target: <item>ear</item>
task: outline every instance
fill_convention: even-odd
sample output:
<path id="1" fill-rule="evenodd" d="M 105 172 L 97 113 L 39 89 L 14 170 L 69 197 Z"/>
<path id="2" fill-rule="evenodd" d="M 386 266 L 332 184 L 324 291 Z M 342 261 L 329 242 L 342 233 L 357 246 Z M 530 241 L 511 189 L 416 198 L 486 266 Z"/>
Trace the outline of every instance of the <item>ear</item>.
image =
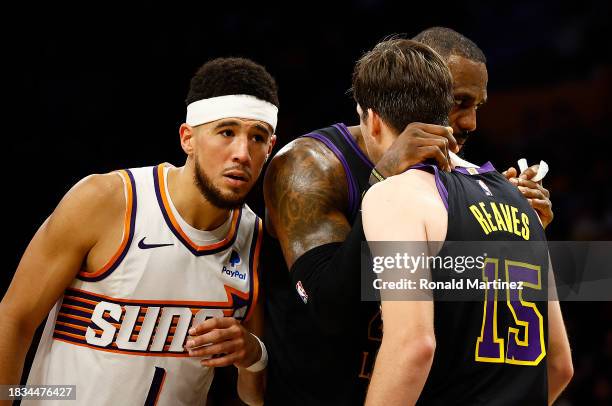
<path id="1" fill-rule="evenodd" d="M 271 138 L 270 139 L 267 153 L 267 157 L 269 157 L 274 147 L 277 140 L 277 138 L 276 134 L 272 134 Z"/>
<path id="2" fill-rule="evenodd" d="M 356 111 L 360 119 L 360 121 L 363 121 L 363 115 L 362 117 L 363 112 L 360 105 L 357 103 L 356 107 Z"/>
<path id="3" fill-rule="evenodd" d="M 368 109 L 367 124 L 370 129 L 371 135 L 379 141 L 382 134 L 382 130 L 383 124 L 379 115 L 371 109 Z"/>
<path id="4" fill-rule="evenodd" d="M 183 150 L 188 156 L 192 155 L 195 147 L 193 144 L 195 135 L 193 127 L 185 123 L 180 126 L 179 130 L 181 146 Z"/>

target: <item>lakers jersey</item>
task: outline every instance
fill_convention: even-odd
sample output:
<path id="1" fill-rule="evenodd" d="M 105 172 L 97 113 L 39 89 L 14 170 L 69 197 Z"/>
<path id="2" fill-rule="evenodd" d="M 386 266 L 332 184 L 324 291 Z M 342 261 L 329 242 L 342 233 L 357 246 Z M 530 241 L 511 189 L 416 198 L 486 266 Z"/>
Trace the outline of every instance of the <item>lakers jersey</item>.
<path id="1" fill-rule="evenodd" d="M 436 348 L 432 367 L 418 404 L 423 405 L 547 405 L 546 345 L 547 341 L 547 301 L 542 300 L 530 302 L 525 299 L 529 291 L 545 289 L 544 283 L 548 270 L 548 258 L 545 242 L 545 235 L 536 213 L 514 185 L 510 183 L 488 163 L 481 167 L 473 168 L 458 167 L 449 173 L 440 171 L 432 165 L 417 165 L 422 169 L 434 172 L 437 187 L 448 212 L 448 222 L 446 240 L 438 256 L 443 258 L 466 255 L 468 246 L 478 247 L 479 242 L 484 242 L 491 249 L 481 271 L 483 280 L 493 281 L 522 280 L 527 288 L 521 293 L 512 289 L 489 288 L 480 300 L 458 301 L 440 300 L 445 292 L 434 292 L 434 327 L 436 339 Z M 445 281 L 455 273 L 443 272 L 432 269 L 433 281 Z"/>
<path id="2" fill-rule="evenodd" d="M 127 205 L 123 237 L 119 250 L 103 268 L 93 273 L 80 272 L 49 314 L 27 384 L 76 385 L 77 404 L 99 405 L 150 404 L 185 405 L 204 404 L 213 376 L 213 369 L 201 366 L 200 358 L 189 357 L 184 347 L 190 326 L 211 317 L 230 316 L 242 321 L 248 319 L 256 303 L 258 288 L 257 271 L 262 234 L 262 222 L 246 205 L 234 210 L 227 222 L 217 229 L 209 232 L 193 228 L 183 220 L 174 206 L 167 185 L 168 167 L 160 166 L 118 171 L 124 180 Z"/>
<path id="3" fill-rule="evenodd" d="M 323 329 L 304 303 L 291 279 L 280 245 L 275 238 L 268 236 L 264 245 L 265 255 L 265 269 L 264 282 L 266 291 L 265 324 L 265 340 L 269 353 L 265 405 L 331 405 L 335 406 L 363 404 L 371 370 L 380 340 L 381 329 L 376 328 L 376 316 L 379 312 L 377 303 L 360 301 L 358 287 L 341 293 L 354 305 L 354 312 L 342 315 L 346 327 L 339 332 L 332 333 Z M 367 189 L 369 176 L 374 165 L 361 150 L 345 124 L 339 123 L 304 135 L 320 142 L 334 154 L 343 167 L 347 183 L 338 187 L 347 187 L 348 204 L 344 213 L 346 219 L 363 233 L 359 208 L 361 196 Z M 360 256 L 356 253 L 353 264 L 345 265 L 358 270 L 360 266 Z"/>

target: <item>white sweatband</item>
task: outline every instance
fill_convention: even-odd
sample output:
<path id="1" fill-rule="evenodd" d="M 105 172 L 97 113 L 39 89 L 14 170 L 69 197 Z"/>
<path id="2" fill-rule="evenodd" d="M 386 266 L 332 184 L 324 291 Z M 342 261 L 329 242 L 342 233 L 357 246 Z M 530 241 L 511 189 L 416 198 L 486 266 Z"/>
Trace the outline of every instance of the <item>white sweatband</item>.
<path id="1" fill-rule="evenodd" d="M 268 356 L 266 348 L 263 342 L 255 335 L 251 333 L 252 336 L 256 338 L 260 345 L 262 353 L 260 359 L 252 365 L 245 369 L 251 372 L 258 372 L 266 368 L 268 361 Z"/>
<path id="2" fill-rule="evenodd" d="M 277 123 L 278 108 L 273 104 L 250 95 L 228 95 L 199 100 L 189 104 L 187 108 L 186 123 L 191 126 L 195 126 L 215 121 L 220 119 L 234 117 L 238 118 L 258 120 L 267 123 L 275 130 Z"/>

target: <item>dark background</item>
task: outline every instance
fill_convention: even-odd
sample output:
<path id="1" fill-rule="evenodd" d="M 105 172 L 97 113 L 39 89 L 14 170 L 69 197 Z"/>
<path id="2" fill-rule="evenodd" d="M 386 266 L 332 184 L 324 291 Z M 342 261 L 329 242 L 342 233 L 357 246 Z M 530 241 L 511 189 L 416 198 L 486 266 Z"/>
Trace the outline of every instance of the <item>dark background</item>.
<path id="1" fill-rule="evenodd" d="M 217 56 L 246 56 L 266 66 L 279 83 L 281 106 L 277 134 L 279 147 L 303 133 L 341 121 L 352 125 L 358 121 L 348 92 L 353 64 L 360 55 L 389 33 L 406 33 L 411 36 L 432 25 L 452 27 L 475 41 L 488 56 L 489 102 L 479 113 L 479 127 L 466 149 L 467 159 L 479 163 L 489 160 L 502 171 L 524 156 L 532 164 L 546 159 L 551 168 L 544 185 L 550 189 L 556 218 L 546 232 L 550 240 L 612 240 L 609 143 L 612 113 L 611 3 L 605 1 L 555 2 L 515 1 L 507 4 L 485 5 L 475 1 L 453 2 L 451 6 L 435 2 L 416 3 L 363 0 L 350 3 L 329 2 L 285 5 L 277 8 L 226 2 L 185 7 L 169 3 L 161 8 L 145 2 L 111 7 L 58 6 L 18 10 L 7 16 L 17 27 L 3 35 L 3 60 L 6 69 L 4 125 L 5 195 L 6 252 L 2 288 L 3 293 L 31 236 L 73 184 L 88 174 L 128 167 L 146 166 L 165 161 L 181 166 L 185 158 L 179 144 L 178 127 L 185 117 L 185 99 L 190 77 L 203 62 Z M 573 351 L 575 376 L 559 405 L 612 404 L 612 306 L 608 303 L 562 303 Z M 260 214 L 264 213 L 260 193 L 254 192 L 249 200 L 252 208 Z"/>

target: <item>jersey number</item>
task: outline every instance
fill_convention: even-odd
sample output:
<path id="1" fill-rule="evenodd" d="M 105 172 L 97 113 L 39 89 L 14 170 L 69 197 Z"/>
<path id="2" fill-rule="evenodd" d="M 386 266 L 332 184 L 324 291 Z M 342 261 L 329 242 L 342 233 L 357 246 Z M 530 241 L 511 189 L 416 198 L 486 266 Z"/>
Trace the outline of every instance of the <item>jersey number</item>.
<path id="1" fill-rule="evenodd" d="M 487 289 L 485 298 L 481 333 L 476 342 L 475 360 L 480 362 L 503 363 L 534 366 L 539 364 L 546 354 L 544 342 L 544 318 L 534 303 L 523 300 L 522 290 L 512 289 L 506 289 L 506 304 L 509 308 L 516 325 L 508 328 L 507 337 L 507 346 L 504 345 L 504 339 L 498 336 L 497 325 L 497 317 L 498 293 L 497 289 Z M 523 282 L 523 288 L 541 289 L 541 267 L 509 260 L 504 260 L 506 282 Z M 485 282 L 499 280 L 499 260 L 494 258 L 487 258 L 483 270 L 483 277 Z"/>
<path id="2" fill-rule="evenodd" d="M 147 397 L 144 404 L 146 406 L 152 406 L 156 404 L 163 385 L 165 379 L 166 373 L 165 369 L 160 367 L 155 367 L 155 371 L 153 377 L 148 393 Z"/>

